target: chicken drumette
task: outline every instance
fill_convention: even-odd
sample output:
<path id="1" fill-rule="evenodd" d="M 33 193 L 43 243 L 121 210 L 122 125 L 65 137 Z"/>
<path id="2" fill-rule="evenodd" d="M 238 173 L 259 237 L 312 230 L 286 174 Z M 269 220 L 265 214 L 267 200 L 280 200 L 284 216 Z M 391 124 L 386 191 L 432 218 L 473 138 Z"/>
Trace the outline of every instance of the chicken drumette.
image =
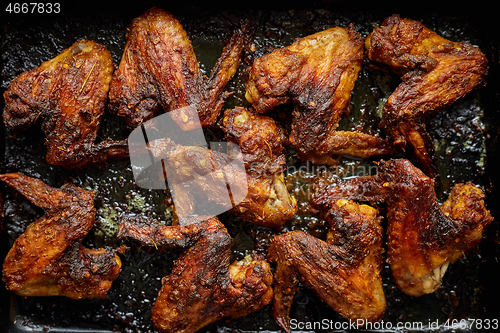
<path id="1" fill-rule="evenodd" d="M 336 131 L 340 118 L 347 110 L 351 97 L 351 93 L 360 70 L 364 52 L 363 40 L 356 31 L 350 28 L 335 27 L 297 40 L 290 46 L 276 50 L 255 60 L 249 71 L 249 75 L 246 85 L 246 98 L 255 108 L 257 112 L 262 113 L 269 111 L 278 105 L 291 102 L 295 103 L 290 140 L 297 150 L 301 158 L 320 163 L 332 163 L 330 155 L 347 155 L 363 157 L 392 153 L 392 145 L 384 139 L 359 132 Z"/>
<path id="2" fill-rule="evenodd" d="M 449 264 L 461 258 L 466 251 L 471 249 L 481 241 L 483 230 L 494 220 L 484 205 L 484 193 L 471 183 L 458 184 L 452 189 L 448 200 L 440 207 L 434 189 L 434 182 L 407 160 L 390 160 L 379 165 L 379 173 L 375 176 L 358 177 L 325 187 L 317 186 L 313 202 L 317 205 L 329 207 L 340 198 L 386 203 L 388 224 L 388 260 L 397 286 L 404 292 L 412 296 L 419 296 L 433 292 L 438 288 Z"/>
<path id="3" fill-rule="evenodd" d="M 80 40 L 54 58 L 32 70 L 21 74 L 10 83 L 4 95 L 5 103 L 3 118 L 6 125 L 12 128 L 22 128 L 32 125 L 40 117 L 42 121 L 42 128 L 46 137 L 47 154 L 46 158 L 49 163 L 71 169 L 101 163 L 112 157 L 128 157 L 128 149 L 126 141 L 112 141 L 106 140 L 95 144 L 100 122 L 105 111 L 105 106 L 108 95 L 109 87 L 114 67 L 110 53 L 103 45 L 87 40 Z"/>
<path id="4" fill-rule="evenodd" d="M 404 147 L 408 142 L 412 148 L 424 171 L 431 177 L 435 177 L 436 169 L 434 162 L 434 146 L 431 138 L 425 130 L 425 121 L 428 116 L 443 109 L 467 94 L 482 82 L 487 72 L 488 62 L 484 54 L 477 48 L 468 43 L 452 42 L 438 35 L 419 22 L 402 18 L 398 15 L 393 15 L 388 18 L 366 38 L 366 45 L 369 59 L 382 65 L 396 73 L 402 75 L 402 82 L 391 95 L 384 106 L 381 125 L 392 137 L 396 145 Z"/>
<path id="5" fill-rule="evenodd" d="M 85 248 L 81 243 L 94 224 L 95 210 L 93 203 L 94 193 L 68 184 L 58 189 L 50 187 L 41 181 L 19 174 L 0 174 L 0 179 L 18 191 L 36 205 L 47 210 L 45 215 L 27 227 L 25 232 L 17 238 L 7 255 L 3 264 L 3 279 L 7 288 L 22 296 L 66 296 L 74 299 L 89 298 L 104 298 L 114 281 L 118 276 L 121 270 L 121 262 L 116 252 L 104 249 L 93 249 Z M 120 247 L 118 251 L 124 250 Z"/>
<path id="6" fill-rule="evenodd" d="M 184 250 L 176 261 L 171 274 L 163 278 L 161 288 L 154 306 L 152 319 L 160 332 L 194 332 L 207 325 L 225 317 L 237 317 L 246 315 L 270 303 L 273 297 L 272 284 L 272 275 L 269 264 L 258 255 L 248 256 L 243 260 L 230 264 L 230 252 L 232 240 L 223 224 L 216 218 L 206 218 L 200 217 L 193 221 L 183 222 L 184 226 L 165 226 L 141 217 L 134 220 L 125 219 L 119 228 L 118 237 L 129 237 L 138 241 L 144 245 L 165 248 L 179 247 Z"/>
<path id="7" fill-rule="evenodd" d="M 299 279 L 317 294 L 332 308 L 346 318 L 355 320 L 374 321 L 381 319 L 386 307 L 386 303 L 380 273 L 382 261 L 382 230 L 376 209 L 366 205 L 360 205 L 340 198 L 333 205 L 327 215 L 330 228 L 326 242 L 316 238 L 302 231 L 292 231 L 274 237 L 269 251 L 268 260 L 277 262 L 275 277 L 274 317 L 282 328 L 290 333 L 289 314 L 294 295 L 298 288 Z"/>
<path id="8" fill-rule="evenodd" d="M 201 123 L 202 127 L 213 126 L 219 115 L 223 104 L 229 93 L 224 92 L 224 87 L 237 71 L 246 39 L 247 28 L 236 31 L 226 45 L 209 78 L 203 75 L 187 35 L 179 21 L 172 14 L 157 8 L 152 8 L 133 21 L 128 33 L 128 39 L 120 65 L 112 79 L 110 95 L 110 109 L 124 117 L 130 128 L 134 128 L 143 122 L 152 118 L 162 109 L 166 112 L 191 106 L 198 112 L 181 112 L 176 115 L 174 121 L 185 130 L 196 128 Z"/>

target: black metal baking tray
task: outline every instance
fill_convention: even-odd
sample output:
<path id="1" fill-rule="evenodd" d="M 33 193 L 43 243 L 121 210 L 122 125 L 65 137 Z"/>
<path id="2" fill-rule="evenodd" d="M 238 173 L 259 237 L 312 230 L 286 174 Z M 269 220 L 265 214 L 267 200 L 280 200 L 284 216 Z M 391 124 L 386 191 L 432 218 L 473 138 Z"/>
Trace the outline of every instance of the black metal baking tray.
<path id="1" fill-rule="evenodd" d="M 351 24 L 364 37 L 387 16 L 394 13 L 421 21 L 437 32 L 452 40 L 469 42 L 480 47 L 491 62 L 486 84 L 429 121 L 428 126 L 436 145 L 442 182 L 439 194 L 442 201 L 456 182 L 471 181 L 484 187 L 487 193 L 487 204 L 494 217 L 499 217 L 500 154 L 498 147 L 500 126 L 499 101 L 500 82 L 499 61 L 499 40 L 495 30 L 496 20 L 480 11 L 422 9 L 367 7 L 359 8 L 351 3 L 330 1 L 315 3 L 296 1 L 263 6 L 254 3 L 252 8 L 241 9 L 203 3 L 176 4 L 144 2 L 122 5 L 103 5 L 97 7 L 61 5 L 60 14 L 16 14 L 2 13 L 0 85 L 2 93 L 13 78 L 23 72 L 41 64 L 82 38 L 98 41 L 108 47 L 116 64 L 120 61 L 126 39 L 126 30 L 132 19 L 154 5 L 170 11 L 179 18 L 193 43 L 195 52 L 202 67 L 208 74 L 220 53 L 224 42 L 243 19 L 250 19 L 255 29 L 255 54 L 260 55 L 274 48 L 288 45 L 296 38 L 338 25 L 345 26 Z M 20 297 L 5 291 L 4 284 L 0 285 L 0 331 L 5 332 L 154 332 L 151 316 L 151 309 L 164 276 L 170 271 L 172 261 L 177 255 L 176 250 L 159 253 L 154 250 L 132 247 L 122 256 L 123 270 L 105 300 L 72 300 L 60 297 Z M 53 186 L 59 186 L 68 181 L 96 191 L 97 225 L 85 241 L 88 246 L 116 246 L 120 244 L 112 235 L 119 216 L 134 213 L 146 214 L 170 222 L 171 210 L 167 194 L 161 191 L 146 190 L 135 187 L 129 160 L 111 161 L 105 166 L 77 171 L 68 171 L 46 164 L 42 131 L 36 126 L 28 131 L 14 133 L 2 127 L 0 137 L 1 172 L 19 172 L 39 178 Z M 394 324 L 423 322 L 423 327 L 417 331 L 460 331 L 460 327 L 452 329 L 444 326 L 445 320 L 500 319 L 496 304 L 500 295 L 496 283 L 499 271 L 500 241 L 498 224 L 494 222 L 488 229 L 482 243 L 449 269 L 439 290 L 432 294 L 417 298 L 405 295 L 393 285 L 388 267 L 383 270 L 384 287 L 388 305 L 384 320 Z M 234 238 L 233 259 L 240 259 L 253 250 L 265 253 L 271 236 L 276 233 L 300 228 L 320 237 L 324 236 L 324 223 L 308 210 L 306 184 L 314 172 L 314 165 L 300 162 L 290 151 L 287 156 L 288 186 L 301 202 L 299 213 L 279 231 L 253 226 L 224 213 L 220 218 Z M 358 128 L 376 134 L 381 131 L 376 127 L 379 107 L 398 82 L 397 76 L 374 70 L 365 63 L 353 93 L 351 114 L 341 122 L 343 128 Z M 1 185 L 5 217 L 1 231 L 0 258 L 4 258 L 14 239 L 22 233 L 25 227 L 44 213 L 11 190 Z M 204 332 L 272 332 L 281 330 L 272 318 L 270 305 L 245 317 L 220 321 L 200 330 Z M 303 322 L 318 322 L 325 319 L 340 323 L 344 320 L 309 290 L 302 287 L 296 296 L 291 316 Z M 225 109 L 236 105 L 249 106 L 244 98 L 243 73 L 241 69 L 227 88 L 235 94 L 226 101 Z M 119 118 L 107 114 L 99 137 L 126 138 L 128 134 Z M 355 176 L 358 169 L 370 162 L 346 158 L 340 161 L 340 171 L 344 177 Z M 277 118 L 287 111 L 286 107 L 274 114 Z M 220 133 L 212 131 L 205 135 L 219 137 Z M 437 321 L 440 325 L 436 328 L 427 325 Z"/>

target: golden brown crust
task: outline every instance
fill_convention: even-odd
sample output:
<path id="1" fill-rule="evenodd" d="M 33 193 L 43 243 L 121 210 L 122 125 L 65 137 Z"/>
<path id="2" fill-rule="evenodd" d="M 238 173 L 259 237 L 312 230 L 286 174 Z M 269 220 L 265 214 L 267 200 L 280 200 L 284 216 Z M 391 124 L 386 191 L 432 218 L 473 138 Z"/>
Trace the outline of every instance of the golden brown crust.
<path id="1" fill-rule="evenodd" d="M 433 292 L 440 286 L 442 278 L 449 264 L 461 258 L 466 251 L 471 249 L 480 242 L 485 228 L 494 220 L 485 206 L 483 192 L 472 184 L 457 184 L 453 189 L 447 201 L 440 208 L 434 189 L 434 182 L 407 160 L 391 160 L 380 164 L 379 173 L 375 176 L 361 177 L 344 181 L 325 188 L 319 188 L 314 200 L 317 205 L 328 207 L 339 198 L 367 201 L 387 203 L 388 235 L 388 259 L 395 282 L 400 289 L 409 295 L 418 296 Z"/>
<path id="2" fill-rule="evenodd" d="M 426 173 L 432 177 L 435 171 L 433 165 L 433 146 L 431 141 L 426 138 L 424 123 L 425 118 L 434 113 L 443 109 L 464 96 L 483 82 L 488 70 L 488 61 L 484 54 L 477 48 L 468 43 L 452 42 L 438 35 L 419 22 L 394 15 L 389 17 L 367 37 L 366 44 L 368 56 L 370 60 L 380 63 L 395 72 L 402 75 L 402 82 L 391 95 L 384 106 L 381 125 L 390 133 L 396 143 L 403 146 L 408 142 L 414 150 Z"/>
<path id="3" fill-rule="evenodd" d="M 42 127 L 46 137 L 47 154 L 46 158 L 49 163 L 71 169 L 84 167 L 88 165 L 101 163 L 112 157 L 128 157 L 128 149 L 125 141 L 118 142 L 105 140 L 97 144 L 95 142 L 101 119 L 104 113 L 112 74 L 114 69 L 111 56 L 105 46 L 88 40 L 80 40 L 57 56 L 32 70 L 21 74 L 10 83 L 4 95 L 5 103 L 3 118 L 6 125 L 13 128 L 22 128 L 34 124 L 38 118 L 42 118 Z"/>
<path id="4" fill-rule="evenodd" d="M 248 193 L 245 199 L 231 211 L 244 220 L 252 223 L 269 227 L 279 227 L 292 217 L 297 211 L 296 199 L 288 193 L 284 181 L 284 172 L 285 160 L 280 129 L 271 117 L 260 115 L 241 107 L 230 110 L 226 110 L 223 120 L 227 141 L 236 144 L 240 147 L 247 176 Z"/>
<path id="5" fill-rule="evenodd" d="M 282 142 L 282 131 L 271 117 L 259 114 L 241 107 L 225 111 L 223 123 L 227 141 L 227 152 L 223 153 L 201 147 L 176 145 L 169 139 L 152 141 L 150 149 L 155 157 L 164 159 L 168 168 L 169 186 L 174 187 L 177 213 L 181 216 L 193 215 L 196 210 L 196 199 L 200 198 L 225 208 L 245 221 L 268 227 L 280 227 L 297 212 L 296 199 L 288 193 L 284 180 L 285 159 Z M 233 202 L 228 202 L 227 193 Z"/>
<path id="6" fill-rule="evenodd" d="M 166 159 L 169 186 L 174 187 L 175 202 L 177 214 L 185 217 L 194 214 L 206 214 L 200 207 L 203 203 L 208 201 L 211 205 L 216 205 L 222 210 L 221 212 L 230 210 L 237 199 L 241 200 L 243 195 L 247 192 L 247 183 L 245 177 L 245 171 L 242 165 L 233 163 L 231 157 L 227 154 L 200 147 L 190 146 L 179 146 L 171 151 L 167 160 Z"/>
<path id="7" fill-rule="evenodd" d="M 360 205 L 340 198 L 328 213 L 330 229 L 326 242 L 300 231 L 293 231 L 273 237 L 268 256 L 269 261 L 278 262 L 275 274 L 275 295 L 273 309 L 275 319 L 282 328 L 290 333 L 289 314 L 299 279 L 318 294 L 328 305 L 347 319 L 373 321 L 381 319 L 386 307 L 380 272 L 382 267 L 382 230 L 376 209 L 366 205 Z"/>
<path id="8" fill-rule="evenodd" d="M 373 156 L 392 152 L 392 145 L 383 139 L 361 134 L 346 147 L 346 140 L 340 137 L 344 134 L 335 132 L 339 121 L 349 104 L 352 91 L 360 69 L 364 54 L 363 40 L 356 31 L 350 28 L 334 27 L 318 33 L 298 39 L 291 45 L 263 56 L 255 60 L 249 72 L 249 77 L 246 83 L 246 98 L 255 108 L 257 112 L 264 113 L 281 104 L 293 102 L 296 106 L 294 111 L 290 141 L 296 148 L 301 158 L 316 161 L 326 160 L 331 155 Z M 366 149 L 367 143 L 373 149 Z"/>
<path id="9" fill-rule="evenodd" d="M 183 226 L 163 226 L 145 218 L 139 218 L 135 220 L 125 219 L 119 228 L 118 237 L 129 237 L 138 241 L 145 245 L 167 248 L 180 247 L 184 250 L 175 262 L 171 274 L 163 278 L 162 285 L 153 309 L 153 320 L 157 329 L 161 332 L 194 332 L 207 325 L 225 317 L 239 317 L 257 310 L 271 302 L 273 295 L 272 286 L 272 275 L 269 264 L 258 255 L 250 256 L 241 261 L 229 264 L 232 240 L 223 224 L 216 218 L 199 217 L 189 221 L 182 221 Z"/>
<path id="10" fill-rule="evenodd" d="M 162 109 L 167 112 L 192 105 L 196 109 L 199 120 L 187 114 L 180 115 L 174 119 L 184 130 L 193 129 L 199 122 L 204 127 L 213 126 L 219 115 L 223 104 L 229 94 L 223 88 L 236 72 L 246 39 L 246 29 L 236 31 L 226 45 L 209 78 L 202 74 L 191 43 L 179 21 L 171 14 L 159 8 L 153 8 L 133 20 L 127 36 L 127 42 L 121 62 L 113 77 L 110 93 L 110 109 L 119 115 L 124 117 L 129 127 L 133 128 L 155 116 Z"/>
<path id="11" fill-rule="evenodd" d="M 47 210 L 45 215 L 27 227 L 24 233 L 16 239 L 3 264 L 3 279 L 7 288 L 23 296 L 64 296 L 76 299 L 87 298 L 104 298 L 110 288 L 112 283 L 118 276 L 121 270 L 121 262 L 116 252 L 103 249 L 90 249 L 83 247 L 80 243 L 86 236 L 94 224 L 95 210 L 93 203 L 94 193 L 71 185 L 66 185 L 59 190 L 48 186 L 39 180 L 18 174 L 0 174 L 0 179 L 23 194 L 34 204 Z"/>

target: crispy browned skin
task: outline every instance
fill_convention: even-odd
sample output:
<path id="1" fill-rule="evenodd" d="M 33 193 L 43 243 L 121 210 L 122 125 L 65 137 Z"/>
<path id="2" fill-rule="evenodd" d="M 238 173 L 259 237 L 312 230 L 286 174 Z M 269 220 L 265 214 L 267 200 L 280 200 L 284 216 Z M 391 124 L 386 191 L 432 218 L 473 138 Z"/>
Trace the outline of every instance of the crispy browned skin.
<path id="1" fill-rule="evenodd" d="M 19 174 L 0 174 L 0 179 L 18 191 L 36 205 L 47 210 L 45 215 L 27 227 L 25 232 L 17 239 L 7 255 L 3 264 L 3 279 L 7 288 L 22 296 L 66 296 L 74 299 L 89 298 L 104 298 L 114 281 L 118 276 L 121 270 L 121 262 L 116 252 L 103 249 L 90 249 L 83 247 L 80 243 L 88 233 L 94 224 L 95 210 L 93 202 L 94 193 L 69 184 L 57 189 L 50 187 L 41 181 Z"/>
<path id="2" fill-rule="evenodd" d="M 145 245 L 163 248 L 180 248 L 184 249 L 179 258 L 176 260 L 171 274 L 163 278 L 162 286 L 154 306 L 152 318 L 159 332 L 194 332 L 209 324 L 225 317 L 240 317 L 257 310 L 271 302 L 273 295 L 272 286 L 272 275 L 269 264 L 257 255 L 247 257 L 243 260 L 230 264 L 230 252 L 232 240 L 223 224 L 216 218 L 205 218 L 201 217 L 196 220 L 184 221 L 182 226 L 164 226 L 145 218 L 139 218 L 134 221 L 125 219 L 119 229 L 118 237 L 130 237 Z"/>
<path id="3" fill-rule="evenodd" d="M 106 140 L 96 144 L 95 142 L 100 122 L 105 111 L 105 107 L 112 75 L 114 69 L 111 56 L 103 45 L 87 40 L 80 40 L 57 56 L 32 70 L 21 74 L 10 83 L 4 95 L 5 103 L 3 118 L 6 125 L 13 128 L 22 128 L 32 125 L 40 117 L 42 121 L 42 128 L 46 137 L 47 154 L 46 158 L 49 163 L 71 169 L 84 167 L 89 165 L 102 163 L 113 157 L 128 157 L 128 150 L 126 141 L 112 141 Z"/>
<path id="4" fill-rule="evenodd" d="M 166 167 L 169 187 L 174 190 L 176 212 L 179 217 L 187 217 L 196 214 L 197 204 L 207 201 L 220 205 L 227 210 L 232 210 L 234 203 L 234 197 L 239 193 L 247 193 L 247 184 L 244 169 L 239 169 L 237 165 L 231 163 L 234 157 L 231 152 L 223 153 L 202 147 L 192 146 L 184 146 L 175 144 L 170 138 L 151 141 L 148 148 L 157 159 L 164 159 Z M 230 196 L 230 202 L 225 201 L 228 192 Z"/>
<path id="5" fill-rule="evenodd" d="M 226 45 L 209 78 L 202 74 L 190 41 L 178 20 L 172 14 L 157 8 L 152 8 L 133 21 L 128 33 L 128 39 L 120 65 L 112 79 L 110 95 L 110 109 L 124 117 L 131 129 L 152 118 L 162 109 L 166 112 L 191 105 L 197 110 L 199 121 L 195 114 L 180 113 L 174 120 L 185 130 L 193 129 L 199 123 L 204 127 L 213 125 L 219 115 L 223 104 L 229 93 L 224 92 L 224 87 L 236 72 L 239 66 L 241 54 L 245 44 L 247 28 L 236 31 Z"/>
<path id="6" fill-rule="evenodd" d="M 241 107 L 237 107 L 231 110 L 226 110 L 224 114 L 223 123 L 227 141 L 236 144 L 240 147 L 245 166 L 248 191 L 246 198 L 231 211 L 244 220 L 253 223 L 270 227 L 277 227 L 282 225 L 297 212 L 297 203 L 295 198 L 288 193 L 284 180 L 285 156 L 283 152 L 282 137 L 282 132 L 271 117 L 260 115 Z"/>
<path id="7" fill-rule="evenodd" d="M 380 63 L 396 73 L 403 75 L 401 84 L 397 87 L 384 106 L 381 125 L 390 133 L 397 145 L 404 146 L 408 141 L 427 174 L 432 177 L 436 171 L 434 165 L 434 146 L 425 129 L 424 121 L 430 115 L 445 108 L 471 91 L 482 82 L 487 72 L 488 66 L 487 58 L 480 50 L 468 43 L 462 43 L 449 41 L 435 33 L 419 22 L 394 15 L 386 19 L 381 26 L 375 29 L 366 39 L 366 46 L 370 60 Z"/>
<path id="8" fill-rule="evenodd" d="M 484 195 L 482 191 L 470 183 L 455 185 L 447 201 L 440 207 L 435 193 L 433 181 L 407 160 L 391 160 L 380 164 L 377 176 L 360 177 L 344 181 L 325 188 L 319 188 L 314 200 L 315 204 L 328 207 L 339 198 L 378 202 L 385 202 L 387 206 L 388 232 L 388 260 L 397 286 L 404 292 L 413 296 L 420 296 L 434 291 L 440 286 L 442 278 L 449 264 L 461 258 L 466 251 L 471 249 L 480 242 L 485 228 L 494 220 L 484 205 Z"/>
<path id="9" fill-rule="evenodd" d="M 363 157 L 391 153 L 393 148 L 388 141 L 362 133 L 354 132 L 335 132 L 342 114 L 346 112 L 351 97 L 351 93 L 360 70 L 364 51 L 363 40 L 356 31 L 350 28 L 335 27 L 297 40 L 291 45 L 263 56 L 255 60 L 249 72 L 249 77 L 246 83 L 246 98 L 255 108 L 257 112 L 262 113 L 269 111 L 278 105 L 291 102 L 295 103 L 290 141 L 296 148 L 300 157 L 320 163 L 330 162 L 330 155 L 349 155 Z"/>
<path id="10" fill-rule="evenodd" d="M 360 205 L 340 198 L 326 215 L 331 228 L 326 242 L 316 238 L 302 231 L 294 231 L 275 236 L 270 247 L 268 259 L 277 262 L 275 277 L 274 318 L 283 329 L 290 333 L 289 315 L 294 295 L 298 289 L 299 279 L 318 294 L 329 306 L 346 318 L 354 320 L 359 319 L 373 322 L 382 318 L 386 305 L 380 273 L 382 261 L 382 230 L 376 209 L 366 205 Z"/>
<path id="11" fill-rule="evenodd" d="M 268 227 L 280 227 L 297 212 L 297 203 L 295 198 L 289 194 L 284 183 L 284 174 L 285 158 L 283 151 L 281 130 L 271 117 L 260 115 L 241 107 L 230 110 L 226 110 L 223 121 L 226 138 L 229 143 L 227 153 L 223 153 L 201 147 L 175 145 L 170 139 L 152 141 L 149 148 L 156 158 L 164 158 L 171 171 L 169 175 L 169 185 L 184 187 L 175 192 L 179 195 L 185 194 L 178 202 L 183 204 L 175 206 L 180 216 L 187 216 L 192 214 L 195 196 L 223 206 L 229 203 L 223 202 L 222 194 L 229 193 L 234 201 L 237 200 L 238 193 L 247 193 L 241 202 L 233 202 L 226 209 L 248 222 Z M 239 169 L 239 165 L 230 163 L 238 156 L 240 150 L 242 154 L 241 159 L 244 164 L 244 171 Z M 238 145 L 239 151 L 235 150 L 231 144 Z M 184 184 L 189 181 L 193 183 L 187 188 Z"/>
<path id="12" fill-rule="evenodd" d="M 225 208 L 225 210 L 232 210 L 234 202 L 226 200 L 227 194 L 231 195 L 230 200 L 234 200 L 240 193 L 245 194 L 247 190 L 247 185 L 244 168 L 239 169 L 237 165 L 231 164 L 232 160 L 228 154 L 222 153 L 201 147 L 189 146 L 177 146 L 177 148 L 171 151 L 166 162 L 169 168 L 168 181 L 175 188 L 179 187 L 179 190 L 175 189 L 175 195 L 182 195 L 181 205 L 176 205 L 177 214 L 186 217 L 199 209 L 195 206 L 205 201 L 209 201 Z M 184 185 L 188 182 L 191 182 L 189 186 Z"/>

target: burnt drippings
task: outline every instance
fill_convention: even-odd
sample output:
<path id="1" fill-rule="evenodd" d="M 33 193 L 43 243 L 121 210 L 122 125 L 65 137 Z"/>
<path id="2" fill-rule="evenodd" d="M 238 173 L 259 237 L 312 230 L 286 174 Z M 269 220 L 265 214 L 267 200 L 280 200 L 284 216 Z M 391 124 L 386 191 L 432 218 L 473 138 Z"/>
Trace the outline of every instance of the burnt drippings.
<path id="1" fill-rule="evenodd" d="M 492 185 L 499 180 L 494 168 L 500 164 L 499 154 L 495 154 L 500 126 L 498 118 L 498 42 L 492 39 L 481 19 L 419 12 L 400 14 L 420 21 L 446 38 L 478 45 L 490 60 L 490 73 L 484 86 L 429 120 L 427 126 L 435 144 L 441 176 L 440 198 L 445 198 L 455 183 L 470 181 L 486 188 L 489 206 L 495 216 L 496 189 Z M 150 312 L 161 285 L 161 278 L 169 274 L 178 252 L 171 250 L 160 252 L 127 241 L 129 248 L 122 256 L 122 272 L 111 288 L 107 299 L 74 301 L 66 298 L 24 298 L 13 296 L 16 326 L 22 329 L 32 327 L 42 330 L 60 327 L 70 331 L 76 328 L 92 330 L 104 329 L 128 332 L 154 332 Z M 37 124 L 26 132 L 12 132 L 3 128 L 1 149 L 2 157 L 1 172 L 19 172 L 41 179 L 49 185 L 58 187 L 67 182 L 95 191 L 96 223 L 83 245 L 90 247 L 116 247 L 123 243 L 114 237 L 120 218 L 127 215 L 145 214 L 169 225 L 173 219 L 173 207 L 169 193 L 139 188 L 135 185 L 129 160 L 109 161 L 105 166 L 70 172 L 48 164 L 45 159 L 44 135 Z M 365 37 L 392 12 L 338 12 L 333 5 L 326 9 L 228 11 L 224 10 L 186 7 L 165 8 L 177 16 L 192 41 L 194 50 L 203 72 L 208 75 L 223 47 L 223 43 L 242 20 L 250 19 L 255 36 L 252 46 L 246 51 L 244 62 L 227 88 L 232 93 L 223 109 L 249 105 L 244 96 L 245 69 L 253 58 L 291 44 L 297 38 L 337 25 L 346 26 L 352 23 L 355 30 Z M 115 65 L 119 64 L 125 44 L 127 28 L 132 19 L 148 8 L 146 3 L 136 7 L 105 11 L 99 14 L 75 11 L 52 17 L 38 16 L 10 18 L 2 25 L 0 86 L 2 93 L 14 77 L 52 58 L 78 40 L 84 38 L 104 44 L 111 52 Z M 383 321 L 428 321 L 482 317 L 487 313 L 487 301 L 495 298 L 490 295 L 492 264 L 498 256 L 498 226 L 492 225 L 481 245 L 449 268 L 442 285 L 436 293 L 418 298 L 407 296 L 395 287 L 388 266 L 382 272 L 388 307 Z M 372 160 L 341 158 L 337 167 L 321 166 L 300 162 L 293 151 L 287 147 L 287 188 L 298 199 L 299 211 L 284 227 L 274 230 L 245 223 L 226 212 L 220 218 L 234 240 L 231 260 L 240 260 L 253 251 L 266 255 L 272 235 L 292 230 L 303 230 L 324 239 L 327 228 L 321 214 L 309 204 L 308 184 L 322 171 L 332 179 L 374 174 L 376 167 Z M 395 75 L 378 70 L 365 61 L 353 92 L 349 115 L 344 116 L 339 127 L 344 130 L 357 130 L 380 136 L 385 135 L 378 125 L 382 105 L 400 81 Z M 19 194 L 3 187 L 6 237 L 10 245 L 32 221 L 43 215 L 43 211 L 32 205 Z M 302 287 L 295 297 L 290 316 L 301 321 L 345 321 L 308 289 Z M 234 332 L 238 330 L 280 330 L 271 315 L 271 307 L 267 306 L 259 311 L 241 318 L 220 321 L 205 328 L 201 332 Z M 106 113 L 98 138 L 124 139 L 128 135 L 122 120 Z M 286 128 L 290 107 L 286 106 L 272 113 L 273 117 Z M 222 137 L 222 132 L 214 130 L 205 135 L 212 140 Z M 398 157 L 412 157 L 401 152 Z"/>

